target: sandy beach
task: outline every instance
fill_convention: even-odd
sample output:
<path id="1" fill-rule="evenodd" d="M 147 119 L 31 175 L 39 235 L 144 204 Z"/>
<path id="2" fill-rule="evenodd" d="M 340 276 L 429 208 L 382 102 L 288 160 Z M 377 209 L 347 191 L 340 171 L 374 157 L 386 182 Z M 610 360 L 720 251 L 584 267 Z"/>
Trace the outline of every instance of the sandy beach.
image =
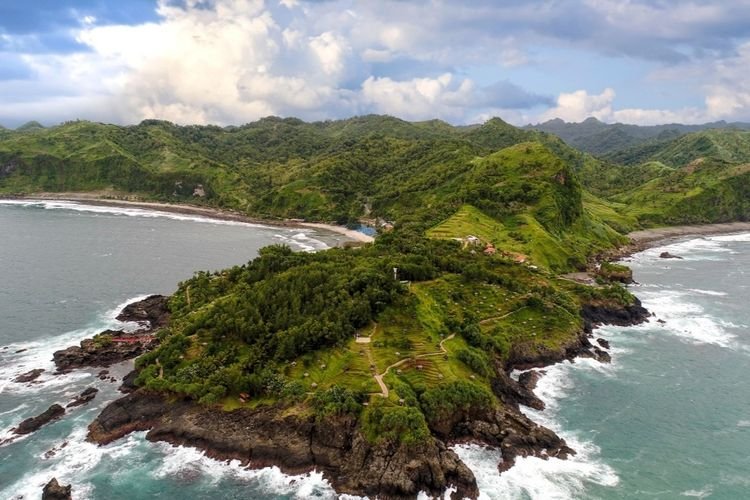
<path id="1" fill-rule="evenodd" d="M 365 234 L 345 227 L 331 224 L 293 221 L 281 219 L 264 219 L 250 217 L 234 211 L 183 204 L 175 204 L 160 202 L 137 201 L 113 198 L 106 198 L 99 194 L 93 193 L 36 193 L 23 196 L 9 196 L 1 198 L 16 200 L 66 201 L 97 206 L 111 206 L 121 208 L 140 208 L 189 215 L 196 215 L 213 219 L 243 222 L 268 226 L 289 227 L 306 227 L 340 234 L 352 240 L 363 243 L 370 243 L 374 241 L 374 237 Z"/>

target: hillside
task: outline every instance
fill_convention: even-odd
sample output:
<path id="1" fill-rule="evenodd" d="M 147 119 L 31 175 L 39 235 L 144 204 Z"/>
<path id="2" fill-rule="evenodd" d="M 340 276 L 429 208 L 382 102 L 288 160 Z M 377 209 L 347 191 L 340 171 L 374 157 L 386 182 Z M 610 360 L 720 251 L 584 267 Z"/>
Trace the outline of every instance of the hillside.
<path id="1" fill-rule="evenodd" d="M 235 210 L 263 218 L 301 218 L 347 224 L 364 217 L 384 219 L 412 225 L 420 233 L 454 216 L 467 204 L 505 225 L 503 232 L 486 241 L 509 246 L 508 250 L 529 255 L 535 264 L 560 270 L 583 266 L 591 252 L 617 244 L 619 236 L 600 219 L 588 213 L 582 203 L 583 193 L 575 171 L 598 166 L 598 161 L 572 149 L 552 135 L 515 128 L 496 118 L 476 127 L 454 127 L 439 121 L 412 123 L 386 116 L 368 116 L 330 122 L 305 123 L 295 119 L 268 118 L 240 127 L 182 127 L 155 120 L 128 127 L 74 121 L 49 129 L 10 133 L 0 140 L 0 193 L 92 191 L 111 196 L 202 204 Z M 464 224 L 458 232 L 442 231 L 442 237 L 464 238 L 477 231 Z"/>
<path id="2" fill-rule="evenodd" d="M 611 159 L 613 154 L 648 143 L 668 141 L 690 133 L 713 129 L 722 130 L 750 130 L 750 123 L 729 123 L 722 121 L 697 125 L 670 124 L 650 126 L 642 126 L 618 123 L 608 124 L 591 117 L 579 123 L 569 123 L 559 119 L 555 119 L 535 125 L 529 125 L 523 128 L 530 130 L 537 130 L 558 136 L 571 146 L 586 152 L 599 156 L 605 156 Z"/>
<path id="3" fill-rule="evenodd" d="M 612 199 L 626 205 L 625 213 L 635 218 L 643 225 L 669 225 L 742 221 L 750 220 L 750 163 L 739 164 L 710 157 L 699 158 L 680 168 L 662 170 L 663 174 L 636 188 L 614 196 Z"/>
<path id="4" fill-rule="evenodd" d="M 658 162 L 671 167 L 682 167 L 700 158 L 713 158 L 724 161 L 740 163 L 750 161 L 750 131 L 738 130 L 707 130 L 681 136 L 673 139 L 652 141 L 605 156 L 610 161 L 625 165 L 635 165 L 650 162 Z"/>

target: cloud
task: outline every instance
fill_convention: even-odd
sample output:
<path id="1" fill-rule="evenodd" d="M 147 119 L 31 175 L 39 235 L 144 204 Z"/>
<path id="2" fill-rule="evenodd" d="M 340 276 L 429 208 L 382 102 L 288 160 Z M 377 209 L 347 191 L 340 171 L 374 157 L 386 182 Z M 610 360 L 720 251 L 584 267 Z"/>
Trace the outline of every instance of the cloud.
<path id="1" fill-rule="evenodd" d="M 594 117 L 601 121 L 611 123 L 617 122 L 644 125 L 652 125 L 670 123 L 702 123 L 708 120 L 706 110 L 695 108 L 684 108 L 676 110 L 630 108 L 615 109 L 614 102 L 617 93 L 611 88 L 606 88 L 599 94 L 589 94 L 585 89 L 569 93 L 563 93 L 558 96 L 556 106 L 545 111 L 539 116 L 537 121 L 545 121 L 556 118 L 569 122 L 580 122 L 590 117 Z"/>
<path id="2" fill-rule="evenodd" d="M 0 76 L 0 119 L 6 120 L 19 103 L 45 102 L 47 110 L 69 109 L 67 118 L 108 116 L 107 121 L 131 123 L 144 118 L 161 118 L 183 123 L 241 123 L 271 114 L 314 119 L 334 118 L 365 112 L 388 113 L 411 119 L 441 118 L 462 124 L 495 113 L 515 121 L 556 116 L 575 121 L 591 116 L 610 121 L 698 120 L 703 118 L 750 117 L 750 97 L 743 70 L 750 62 L 746 40 L 750 35 L 750 0 L 666 2 L 662 0 L 534 0 L 476 0 L 470 3 L 444 0 L 383 0 L 379 2 L 280 0 L 139 0 L 129 16 L 128 5 L 96 0 L 42 0 L 33 3 L 7 0 L 0 5 L 0 61 L 10 61 Z M 533 74 L 565 70 L 566 62 L 554 56 L 570 48 L 567 53 L 596 54 L 612 66 L 621 58 L 651 61 L 643 64 L 664 82 L 674 78 L 692 85 L 706 100 L 677 110 L 617 108 L 614 91 L 622 82 L 597 79 L 604 91 L 579 90 L 558 93 L 553 81 L 535 82 Z M 519 77 L 528 84 L 558 98 L 519 86 Z M 98 107 L 83 105 L 88 95 Z M 10 80 L 23 79 L 23 88 Z M 684 78 L 686 74 L 709 76 Z"/>

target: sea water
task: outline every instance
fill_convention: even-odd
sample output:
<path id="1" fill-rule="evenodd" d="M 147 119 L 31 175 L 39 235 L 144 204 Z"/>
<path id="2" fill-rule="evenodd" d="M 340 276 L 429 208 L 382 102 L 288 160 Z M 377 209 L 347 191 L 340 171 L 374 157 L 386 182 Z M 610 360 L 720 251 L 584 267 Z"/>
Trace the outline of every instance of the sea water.
<path id="1" fill-rule="evenodd" d="M 483 498 L 536 499 L 600 498 L 605 499 L 668 499 L 683 498 L 750 499 L 750 234 L 694 238 L 640 253 L 624 262 L 633 268 L 636 283 L 630 289 L 654 315 L 648 323 L 634 327 L 603 327 L 594 334 L 611 342 L 612 364 L 602 364 L 587 358 L 548 367 L 536 390 L 547 406 L 543 412 L 525 408 L 524 412 L 534 420 L 555 430 L 579 453 L 568 461 L 521 458 L 515 467 L 499 476 L 494 470 L 498 452 L 476 446 L 462 446 L 456 449 L 476 474 Z M 665 250 L 683 259 L 663 259 L 658 256 Z"/>
<path id="2" fill-rule="evenodd" d="M 93 385 L 101 390 L 89 405 L 69 410 L 63 418 L 0 448 L 0 498 L 39 498 L 42 486 L 53 477 L 73 485 L 75 498 L 108 499 L 158 498 L 163 499 L 210 498 L 280 499 L 337 497 L 320 472 L 291 477 L 272 467 L 252 472 L 235 463 L 216 462 L 195 449 L 145 441 L 144 433 L 135 433 L 102 448 L 85 441 L 86 427 L 108 402 L 118 397 L 117 384 L 97 379 L 97 370 L 83 370 L 60 376 L 52 375 L 51 353 L 116 324 L 114 318 L 123 304 L 151 293 L 169 293 L 195 270 L 211 270 L 246 262 L 264 245 L 285 242 L 307 251 L 335 244 L 335 237 L 303 231 L 211 221 L 196 217 L 139 210 L 90 207 L 67 203 L 5 203 L 0 204 L 0 441 L 11 436 L 10 427 L 56 403 L 65 404 L 85 388 Z M 557 431 L 578 453 L 569 460 L 522 458 L 509 471 L 498 474 L 499 451 L 467 444 L 454 448 L 474 472 L 484 499 L 653 498 L 749 498 L 750 494 L 750 316 L 750 234 L 695 239 L 640 253 L 629 260 L 639 283 L 631 289 L 655 315 L 648 324 L 630 328 L 604 327 L 594 333 L 612 342 L 612 364 L 603 364 L 588 359 L 547 367 L 536 392 L 548 405 L 543 412 L 523 408 L 532 419 Z M 32 368 L 46 368 L 38 383 L 16 384 L 11 378 Z M 664 250 L 683 257 L 682 261 L 658 258 Z M 117 377 L 128 367 L 112 370 Z"/>
<path id="3" fill-rule="evenodd" d="M 123 326 L 114 319 L 124 305 L 154 293 L 168 294 L 197 270 L 215 270 L 248 262 L 262 246 L 284 242 L 299 251 L 311 251 L 339 244 L 341 236 L 308 229 L 276 228 L 133 208 L 101 207 L 69 202 L 0 201 L 0 441 L 14 437 L 11 429 L 23 419 L 39 414 L 55 402 L 64 406 L 87 387 L 94 386 L 100 391 L 89 405 L 69 409 L 63 417 L 34 433 L 0 446 L 0 499 L 40 499 L 42 487 L 53 477 L 72 486 L 75 499 L 194 498 L 287 498 L 334 497 L 331 488 L 318 473 L 295 477 L 285 476 L 274 468 L 252 471 L 208 459 L 196 450 L 149 443 L 141 432 L 101 448 L 85 441 L 86 427 L 108 402 L 122 396 L 116 389 L 119 383 L 98 380 L 99 369 L 77 370 L 65 375 L 53 375 L 52 353 L 108 328 Z M 21 384 L 11 381 L 18 375 L 37 367 L 46 370 L 36 382 Z M 120 379 L 130 366 L 111 368 L 112 374 Z"/>

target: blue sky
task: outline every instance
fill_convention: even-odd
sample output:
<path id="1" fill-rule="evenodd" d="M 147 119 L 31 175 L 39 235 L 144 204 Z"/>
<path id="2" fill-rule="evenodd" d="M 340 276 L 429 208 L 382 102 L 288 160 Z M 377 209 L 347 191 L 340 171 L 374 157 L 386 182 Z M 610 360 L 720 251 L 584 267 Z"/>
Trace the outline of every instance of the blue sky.
<path id="1" fill-rule="evenodd" d="M 135 123 L 149 117 L 184 123 L 241 124 L 268 115 L 295 116 L 308 120 L 338 118 L 367 113 L 385 113 L 411 120 L 438 118 L 457 124 L 480 122 L 497 115 L 515 124 L 533 123 L 557 117 L 576 122 L 592 115 L 604 121 L 646 124 L 673 122 L 693 123 L 717 120 L 750 120 L 750 0 L 694 1 L 644 0 L 476 0 L 465 2 L 442 0 L 127 0 L 3 0 L 0 4 L 0 124 L 13 127 L 33 118 L 47 124 L 78 118 L 117 123 Z"/>

